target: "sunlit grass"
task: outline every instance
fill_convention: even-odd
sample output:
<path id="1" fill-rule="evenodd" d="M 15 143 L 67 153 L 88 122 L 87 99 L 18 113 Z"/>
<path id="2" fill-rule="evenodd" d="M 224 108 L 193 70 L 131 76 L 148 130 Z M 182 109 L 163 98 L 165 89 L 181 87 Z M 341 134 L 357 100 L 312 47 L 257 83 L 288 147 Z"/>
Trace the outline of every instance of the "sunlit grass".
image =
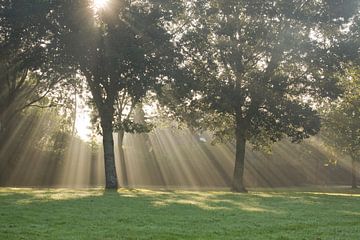
<path id="1" fill-rule="evenodd" d="M 281 189 L 266 191 L 256 189 L 247 194 L 236 194 L 224 191 L 166 191 L 137 189 L 106 192 L 100 189 L 79 190 L 61 189 L 25 189 L 3 188 L 0 191 L 0 239 L 360 239 L 360 191 L 350 191 L 338 188 L 312 192 L 312 189 Z"/>

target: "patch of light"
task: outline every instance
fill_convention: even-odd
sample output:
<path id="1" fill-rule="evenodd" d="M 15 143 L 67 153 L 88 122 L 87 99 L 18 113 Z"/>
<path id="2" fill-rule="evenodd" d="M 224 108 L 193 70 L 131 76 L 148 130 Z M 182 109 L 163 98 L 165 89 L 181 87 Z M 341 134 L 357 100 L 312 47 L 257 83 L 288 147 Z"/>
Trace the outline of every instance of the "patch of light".
<path id="1" fill-rule="evenodd" d="M 91 127 L 91 123 L 90 110 L 85 104 L 82 99 L 78 98 L 78 101 L 80 106 L 77 110 L 76 116 L 77 114 L 75 125 L 76 133 L 82 140 L 86 141 L 90 141 L 92 132 Z"/>
<path id="2" fill-rule="evenodd" d="M 103 9 L 106 8 L 109 2 L 109 0 L 93 0 L 93 7 L 95 11 L 98 11 Z"/>

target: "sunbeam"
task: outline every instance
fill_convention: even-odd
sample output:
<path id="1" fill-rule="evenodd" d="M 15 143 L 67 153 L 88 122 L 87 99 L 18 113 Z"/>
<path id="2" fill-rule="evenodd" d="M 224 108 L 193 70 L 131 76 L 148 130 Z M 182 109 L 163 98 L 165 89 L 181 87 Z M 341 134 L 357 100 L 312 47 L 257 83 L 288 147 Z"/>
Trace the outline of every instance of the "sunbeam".
<path id="1" fill-rule="evenodd" d="M 110 0 L 93 0 L 93 7 L 95 11 L 99 11 L 105 9 L 108 5 Z"/>
<path id="2" fill-rule="evenodd" d="M 134 188 L 139 187 L 172 189 L 173 188 L 198 189 L 225 189 L 231 186 L 234 164 L 233 160 L 235 152 L 233 144 L 223 144 L 211 145 L 207 133 L 200 136 L 207 141 L 201 141 L 198 135 L 194 135 L 188 130 L 176 130 L 164 128 L 159 128 L 148 134 L 125 134 L 124 141 L 124 152 L 126 169 L 122 169 L 119 158 L 117 141 L 115 141 L 116 162 L 120 186 Z M 21 154 L 16 154 L 20 150 L 11 144 L 17 138 L 17 134 L 24 134 L 24 128 L 28 130 L 24 139 L 31 139 L 35 136 L 53 133 L 49 132 L 44 133 L 42 126 L 49 121 L 49 117 L 45 115 L 33 123 L 31 128 L 27 128 L 24 121 L 17 126 L 0 153 L 0 184 L 7 186 L 56 186 L 76 188 L 104 186 L 104 166 L 101 146 L 97 151 L 92 150 L 89 144 L 76 137 L 71 137 L 67 142 L 61 159 L 52 159 L 42 151 L 34 151 L 32 141 L 24 142 L 21 147 Z M 336 159 L 336 165 L 328 163 L 329 155 L 315 137 L 299 145 L 295 145 L 287 141 L 283 141 L 274 145 L 272 155 L 253 151 L 248 147 L 246 159 L 245 183 L 250 187 L 282 187 L 312 185 L 325 186 L 336 184 L 349 184 L 351 165 L 349 159 L 340 157 Z M 122 176 L 125 171 L 127 178 L 126 185 Z M 16 158 L 9 157 L 15 154 Z"/>

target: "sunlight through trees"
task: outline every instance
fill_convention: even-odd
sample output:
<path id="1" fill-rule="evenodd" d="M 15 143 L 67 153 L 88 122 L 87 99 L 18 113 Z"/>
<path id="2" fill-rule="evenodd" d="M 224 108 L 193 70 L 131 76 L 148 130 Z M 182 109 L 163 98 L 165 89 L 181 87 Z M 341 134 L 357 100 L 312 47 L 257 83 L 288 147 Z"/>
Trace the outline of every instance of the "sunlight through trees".
<path id="1" fill-rule="evenodd" d="M 0 4 L 0 185 L 59 186 L 85 187 L 105 185 L 106 189 L 143 186 L 205 188 L 229 188 L 237 192 L 246 192 L 246 186 L 286 186 L 306 184 L 350 184 L 355 188 L 359 149 L 359 48 L 359 2 L 355 0 L 343 1 L 253 1 L 187 0 L 165 1 L 156 0 L 138 1 L 125 0 L 43 1 L 3 0 Z"/>

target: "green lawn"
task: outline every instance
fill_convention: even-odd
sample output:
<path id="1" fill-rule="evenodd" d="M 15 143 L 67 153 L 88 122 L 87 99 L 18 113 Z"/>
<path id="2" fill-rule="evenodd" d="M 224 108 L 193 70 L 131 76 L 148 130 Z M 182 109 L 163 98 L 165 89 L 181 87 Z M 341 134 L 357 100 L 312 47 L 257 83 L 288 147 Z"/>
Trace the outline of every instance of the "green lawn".
<path id="1" fill-rule="evenodd" d="M 86 190 L 52 189 L 22 189 L 0 188 L 0 239 L 183 239 L 315 239 L 360 239 L 360 191 L 354 191 L 338 189 L 328 189 L 324 191 L 313 191 L 303 189 L 254 190 L 247 194 L 236 194 L 228 192 L 172 191 L 140 190 L 120 190 L 116 192 L 104 192 L 98 189 Z"/>

